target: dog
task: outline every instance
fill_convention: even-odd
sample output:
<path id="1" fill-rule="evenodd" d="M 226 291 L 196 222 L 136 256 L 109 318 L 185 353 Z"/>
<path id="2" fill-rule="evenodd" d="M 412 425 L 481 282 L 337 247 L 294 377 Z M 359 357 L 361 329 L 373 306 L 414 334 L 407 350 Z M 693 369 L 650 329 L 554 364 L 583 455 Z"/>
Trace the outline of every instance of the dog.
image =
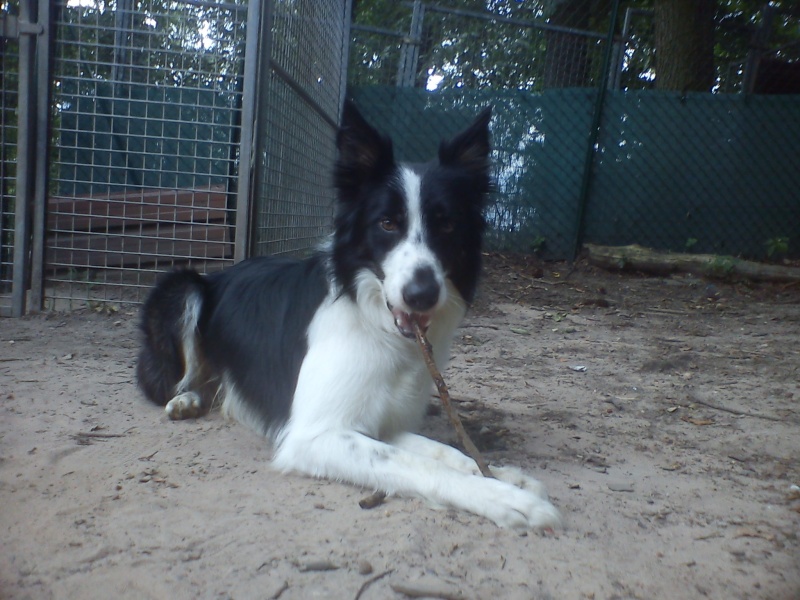
<path id="1" fill-rule="evenodd" d="M 483 111 L 469 127 L 439 147 L 438 158 L 424 165 L 395 162 L 392 141 L 367 123 L 352 103 L 346 102 L 336 140 L 338 156 L 333 173 L 337 195 L 333 235 L 316 254 L 303 260 L 269 257 L 249 258 L 227 269 L 205 276 L 188 269 L 170 272 L 155 286 L 143 306 L 141 326 L 144 338 L 137 369 L 138 382 L 149 400 L 164 406 L 169 419 L 195 418 L 219 404 L 223 413 L 272 439 L 275 468 L 342 481 L 389 494 L 420 497 L 435 505 L 459 509 L 486 517 L 500 526 L 519 529 L 549 527 L 559 524 L 559 514 L 548 500 L 541 483 L 512 467 L 493 467 L 494 478 L 482 478 L 474 461 L 454 448 L 413 433 L 427 412 L 433 385 L 414 335 L 415 320 L 433 345 L 435 362 L 443 368 L 449 356 L 450 342 L 476 292 L 481 263 L 481 245 L 485 224 L 482 214 L 490 188 L 490 108 Z"/>

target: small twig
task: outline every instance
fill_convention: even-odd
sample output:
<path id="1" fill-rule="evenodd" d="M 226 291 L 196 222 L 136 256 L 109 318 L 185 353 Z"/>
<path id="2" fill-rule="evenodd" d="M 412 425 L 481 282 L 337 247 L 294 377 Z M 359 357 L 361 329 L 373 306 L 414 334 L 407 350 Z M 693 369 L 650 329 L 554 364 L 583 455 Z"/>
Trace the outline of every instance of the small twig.
<path id="1" fill-rule="evenodd" d="M 449 393 L 443 378 L 434 361 L 432 347 L 416 319 L 412 320 L 416 340 L 422 352 L 424 360 L 437 388 L 443 406 L 453 426 L 460 441 L 470 456 L 476 463 L 481 473 L 485 477 L 493 478 L 490 468 L 480 452 L 467 434 L 457 413 L 452 406 Z"/>
<path id="2" fill-rule="evenodd" d="M 377 581 L 385 577 L 394 572 L 394 570 L 390 569 L 371 578 L 364 582 L 360 588 L 355 596 L 354 600 L 359 600 L 368 587 Z"/>
<path id="3" fill-rule="evenodd" d="M 384 501 L 387 495 L 385 491 L 377 491 L 372 494 L 360 500 L 359 503 L 360 508 L 367 510 L 373 509 L 381 505 Z"/>
<path id="4" fill-rule="evenodd" d="M 782 418 L 758 413 L 754 413 L 747 411 L 741 411 L 710 403 L 695 397 L 689 397 L 690 402 L 704 406 L 708 408 L 725 412 L 738 416 L 743 416 L 763 419 L 776 422 L 795 421 L 792 419 Z"/>
<path id="5" fill-rule="evenodd" d="M 289 589 L 289 586 L 288 581 L 284 581 L 281 587 L 271 596 L 270 595 L 270 600 L 278 600 L 283 593 Z"/>
<path id="6" fill-rule="evenodd" d="M 683 310 L 663 308 L 657 307 L 651 307 L 646 310 L 649 312 L 660 314 L 664 314 L 682 316 L 687 316 L 687 312 Z"/>
<path id="7" fill-rule="evenodd" d="M 75 434 L 74 433 L 74 437 L 95 438 L 116 438 L 123 437 L 127 434 L 124 433 L 120 434 L 110 434 L 95 432 L 79 432 Z"/>
<path id="8" fill-rule="evenodd" d="M 460 590 L 454 590 L 436 587 L 418 583 L 393 583 L 390 587 L 394 592 L 413 598 L 435 598 L 443 600 L 462 600 L 465 596 Z"/>
<path id="9" fill-rule="evenodd" d="M 479 328 L 485 328 L 494 330 L 498 330 L 501 328 L 497 326 L 489 324 L 481 324 L 471 323 L 473 324 L 466 325 L 463 327 L 464 329 Z"/>

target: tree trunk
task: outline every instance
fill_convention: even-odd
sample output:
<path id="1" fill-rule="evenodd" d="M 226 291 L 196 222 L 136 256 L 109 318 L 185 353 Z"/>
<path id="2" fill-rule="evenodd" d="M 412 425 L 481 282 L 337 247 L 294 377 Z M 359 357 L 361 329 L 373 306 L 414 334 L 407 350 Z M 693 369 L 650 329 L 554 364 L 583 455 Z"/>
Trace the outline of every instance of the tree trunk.
<path id="1" fill-rule="evenodd" d="M 710 91 L 714 81 L 714 17 L 716 0 L 654 0 L 655 43 L 656 49 L 656 88 L 661 90 L 690 91 Z"/>

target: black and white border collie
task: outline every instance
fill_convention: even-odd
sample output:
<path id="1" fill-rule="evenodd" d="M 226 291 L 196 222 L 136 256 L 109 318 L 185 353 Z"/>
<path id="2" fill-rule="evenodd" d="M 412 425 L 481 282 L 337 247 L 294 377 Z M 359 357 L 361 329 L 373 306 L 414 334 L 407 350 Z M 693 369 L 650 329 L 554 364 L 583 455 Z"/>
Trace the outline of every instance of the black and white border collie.
<path id="1" fill-rule="evenodd" d="M 432 389 L 431 379 L 413 335 L 412 318 L 425 327 L 439 367 L 447 362 L 451 339 L 475 293 L 480 267 L 484 204 L 489 190 L 490 108 L 481 113 L 470 127 L 439 147 L 438 160 L 423 165 L 396 163 L 391 141 L 370 126 L 350 103 L 346 104 L 337 138 L 338 154 L 334 177 L 338 195 L 334 232 L 328 244 L 316 255 L 304 260 L 262 257 L 246 260 L 226 270 L 203 277 L 190 269 L 170 273 L 155 287 L 142 309 L 144 340 L 138 363 L 138 382 L 149 399 L 165 407 L 170 419 L 198 417 L 219 404 L 224 414 L 250 426 L 274 441 L 273 463 L 277 468 L 346 482 L 385 493 L 421 497 L 437 505 L 453 507 L 487 517 L 500 526 L 518 528 L 551 527 L 560 520 L 539 482 L 512 467 L 494 467 L 495 479 L 481 477 L 475 462 L 454 448 L 413 433 L 426 413 Z"/>

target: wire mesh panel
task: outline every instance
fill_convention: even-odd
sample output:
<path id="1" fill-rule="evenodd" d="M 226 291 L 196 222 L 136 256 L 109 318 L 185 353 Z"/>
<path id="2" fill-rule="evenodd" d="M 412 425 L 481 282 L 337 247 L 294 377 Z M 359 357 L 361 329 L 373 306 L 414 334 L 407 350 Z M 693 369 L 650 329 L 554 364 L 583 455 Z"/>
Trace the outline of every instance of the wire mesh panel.
<path id="1" fill-rule="evenodd" d="M 58 307 L 61 301 L 139 301 L 157 272 L 185 263 L 207 270 L 230 264 L 233 258 L 235 193 L 246 13 L 244 0 L 228 2 L 198 2 L 194 0 L 119 0 L 110 3 L 91 0 L 59 0 L 54 65 L 54 137 L 51 160 L 46 249 L 47 300 Z"/>
<path id="2" fill-rule="evenodd" d="M 255 254 L 304 254 L 314 247 L 329 230 L 333 214 L 332 169 L 335 153 L 334 139 L 343 90 L 349 13 L 349 3 L 341 0 L 326 0 L 314 2 L 275 2 L 270 7 L 269 19 L 271 43 L 257 111 L 261 129 L 259 154 L 259 191 L 256 203 L 254 250 Z"/>
<path id="3" fill-rule="evenodd" d="M 2 80 L 0 87 L 0 314 L 10 314 L 12 303 L 14 248 L 15 208 L 17 161 L 17 131 L 19 44 L 16 38 L 1 36 L 0 41 L 0 69 Z M 5 24 L 6 19 L 18 16 L 18 4 L 1 3 L 0 14 Z"/>
<path id="4" fill-rule="evenodd" d="M 354 13 L 349 78 L 358 107 L 394 137 L 400 157 L 414 161 L 432 156 L 437 142 L 487 103 L 495 106 L 492 128 L 498 189 L 486 213 L 490 242 L 497 248 L 539 253 L 552 258 L 570 258 L 583 241 L 614 245 L 636 243 L 663 249 L 726 253 L 761 259 L 800 256 L 800 179 L 797 158 L 800 153 L 800 10 L 795 2 L 777 0 L 767 3 L 670 2 L 587 0 L 500 0 L 489 3 L 479 0 L 395 3 L 385 0 L 360 0 Z"/>
<path id="5" fill-rule="evenodd" d="M 250 3 L 245 0 L 54 0 L 54 28 L 27 19 L 25 32 L 45 41 L 35 77 L 39 89 L 52 81 L 52 136 L 47 149 L 47 105 L 34 99 L 45 96 L 30 86 L 24 99 L 17 91 L 17 75 L 23 73 L 20 46 L 8 31 L 17 32 L 17 3 L 0 1 L 3 81 L 0 99 L 2 178 L 0 217 L 0 313 L 24 313 L 27 287 L 33 307 L 62 308 L 97 303 L 140 302 L 158 273 L 179 265 L 193 266 L 202 272 L 221 268 L 253 252 L 305 254 L 328 232 L 334 211 L 330 175 L 335 155 L 334 140 L 346 79 L 350 0 Z M 36 139 L 25 153 L 35 194 L 22 203 L 17 150 L 19 107 L 36 106 Z M 48 25 L 51 13 L 48 0 L 37 0 Z M 15 264 L 23 260 L 25 275 Z"/>

